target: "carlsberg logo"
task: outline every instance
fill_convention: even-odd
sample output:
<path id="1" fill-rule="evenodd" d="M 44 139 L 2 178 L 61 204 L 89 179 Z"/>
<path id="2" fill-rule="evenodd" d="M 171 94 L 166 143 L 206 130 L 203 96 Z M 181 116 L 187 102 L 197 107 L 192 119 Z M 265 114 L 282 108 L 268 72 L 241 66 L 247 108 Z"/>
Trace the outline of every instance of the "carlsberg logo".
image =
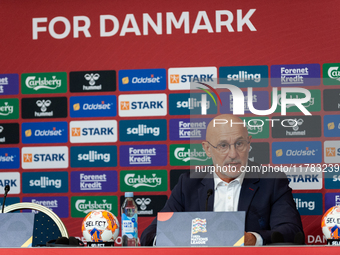
<path id="1" fill-rule="evenodd" d="M 80 212 L 82 212 L 86 214 L 94 210 L 104 210 L 111 211 L 112 209 L 112 205 L 111 203 L 107 203 L 105 199 L 102 200 L 102 203 L 95 201 L 86 201 L 86 199 L 80 199 L 76 201 L 75 206 L 76 210 Z"/>
<path id="2" fill-rule="evenodd" d="M 142 178 L 139 174 L 138 177 L 135 177 L 135 174 L 127 174 L 124 179 L 125 184 L 132 187 L 137 188 L 141 186 L 150 187 L 156 187 L 162 184 L 162 180 L 159 176 L 158 178 L 154 172 L 152 175 L 152 177 L 148 177 L 145 175 L 144 174 Z"/>
<path id="3" fill-rule="evenodd" d="M 52 77 L 53 78 L 48 80 L 45 76 L 43 79 L 41 77 L 37 78 L 35 77 L 37 76 L 28 76 L 26 79 L 25 83 L 27 87 L 36 90 L 43 89 L 51 89 L 53 90 L 59 88 L 57 87 L 61 87 L 62 81 L 61 79 L 57 79 L 56 76 L 52 76 Z"/>
<path id="4" fill-rule="evenodd" d="M 175 149 L 174 154 L 177 159 L 182 161 L 186 162 L 190 160 L 206 161 L 206 160 L 210 159 L 206 154 L 204 151 L 199 151 L 195 149 L 191 150 L 190 148 L 185 151 L 186 148 L 182 147 L 179 147 Z"/>

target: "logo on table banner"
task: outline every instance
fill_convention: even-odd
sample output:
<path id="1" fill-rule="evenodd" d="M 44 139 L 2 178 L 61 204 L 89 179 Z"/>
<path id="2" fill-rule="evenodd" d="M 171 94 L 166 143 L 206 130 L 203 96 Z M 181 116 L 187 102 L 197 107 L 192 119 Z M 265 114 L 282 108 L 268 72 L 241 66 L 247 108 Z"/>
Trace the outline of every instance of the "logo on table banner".
<path id="1" fill-rule="evenodd" d="M 153 217 L 157 216 L 157 214 L 164 206 L 167 200 L 167 196 L 165 195 L 149 195 L 145 196 L 134 196 L 134 200 L 137 206 L 138 210 L 138 216 L 141 217 Z M 120 200 L 120 207 L 122 206 L 125 199 L 125 197 L 121 195 Z"/>
<path id="2" fill-rule="evenodd" d="M 327 111 L 339 111 L 340 109 L 340 89 L 325 89 L 323 92 L 323 102 L 324 110 Z"/>
<path id="3" fill-rule="evenodd" d="M 313 116 L 293 116 L 275 117 L 277 123 L 273 125 L 272 130 L 272 138 L 289 138 L 312 137 L 321 137 L 321 116 L 315 115 Z"/>
<path id="4" fill-rule="evenodd" d="M 105 210 L 109 211 L 115 215 L 118 215 L 118 200 L 116 196 L 78 196 L 74 197 L 71 197 L 71 217 L 75 218 L 76 217 L 84 218 L 88 213 L 94 210 Z"/>
<path id="5" fill-rule="evenodd" d="M 47 97 L 45 98 L 23 98 L 21 102 L 22 117 L 23 119 L 40 118 L 67 118 L 67 97 Z"/>
<path id="6" fill-rule="evenodd" d="M 18 194 L 21 192 L 20 187 L 20 173 L 18 172 L 0 172 L 0 189 L 3 191 L 7 184 L 8 185 L 10 186 L 10 194 Z"/>
<path id="7" fill-rule="evenodd" d="M 55 147 L 23 147 L 22 150 L 21 161 L 23 169 L 44 169 L 67 168 L 69 159 L 68 152 L 68 146 L 57 146 Z"/>
<path id="8" fill-rule="evenodd" d="M 113 167 L 117 166 L 117 146 L 78 146 L 70 148 L 71 158 L 71 167 Z"/>
<path id="9" fill-rule="evenodd" d="M 289 172 L 291 173 L 287 173 L 287 177 L 289 182 L 289 186 L 294 190 L 318 190 L 322 189 L 322 173 L 320 168 L 319 167 L 319 171 L 313 171 L 309 168 L 303 167 L 298 169 L 296 172 L 293 170 Z"/>
<path id="10" fill-rule="evenodd" d="M 112 70 L 106 71 L 84 71 L 70 72 L 69 79 L 70 77 L 70 92 L 97 92 L 112 91 L 116 91 L 116 71 Z"/>
<path id="11" fill-rule="evenodd" d="M 77 192 L 116 192 L 118 188 L 118 184 L 117 173 L 116 171 L 89 171 L 83 172 L 85 171 L 77 172 L 71 172 L 71 191 L 76 193 Z"/>
<path id="12" fill-rule="evenodd" d="M 18 144 L 19 142 L 19 124 L 17 123 L 0 123 L 0 144 Z"/>
<path id="13" fill-rule="evenodd" d="M 293 197 L 296 204 L 296 207 L 301 215 L 322 215 L 323 213 L 323 207 L 322 194 L 320 193 L 293 193 Z"/>
<path id="14" fill-rule="evenodd" d="M 18 169 L 20 166 L 20 149 L 18 148 L 0 148 L 0 169 Z"/>
<path id="15" fill-rule="evenodd" d="M 67 122 L 38 122 L 32 123 L 22 123 L 22 143 L 28 144 L 31 143 L 66 143 L 68 140 L 68 127 Z"/>
<path id="16" fill-rule="evenodd" d="M 52 73 L 25 73 L 21 74 L 21 90 L 22 94 L 39 94 L 60 93 L 67 93 L 67 72 L 54 72 Z"/>
<path id="17" fill-rule="evenodd" d="M 202 99 L 201 98 L 202 94 L 200 93 L 182 93 L 180 94 L 169 94 L 169 114 L 172 115 L 184 115 L 201 114 L 202 103 Z M 216 114 L 217 112 L 217 107 L 211 97 L 207 97 L 206 104 L 207 114 Z"/>
<path id="18" fill-rule="evenodd" d="M 169 123 L 170 135 L 170 140 L 180 140 L 201 139 L 205 139 L 206 133 L 206 129 L 208 125 L 211 120 L 211 118 L 188 118 L 186 119 L 170 119 Z"/>
<path id="19" fill-rule="evenodd" d="M 122 192 L 126 192 L 131 191 L 135 192 L 150 191 L 166 191 L 168 185 L 167 176 L 167 170 L 139 170 L 135 171 L 120 171 L 120 188 Z"/>
<path id="20" fill-rule="evenodd" d="M 325 211 L 326 211 L 330 208 L 334 206 L 340 206 L 340 193 L 326 193 L 325 196 Z"/>
<path id="21" fill-rule="evenodd" d="M 17 74 L 0 74 L 0 95 L 17 95 L 19 92 L 19 75 Z"/>
<path id="22" fill-rule="evenodd" d="M 64 193 L 68 192 L 68 172 L 23 172 L 22 175 L 22 185 L 23 193 Z"/>
<path id="23" fill-rule="evenodd" d="M 278 87 L 297 86 L 295 85 L 302 86 L 315 86 L 320 85 L 321 80 L 320 75 L 321 71 L 320 70 L 320 64 L 295 64 L 293 65 L 271 65 L 271 85 L 274 87 Z"/>
<path id="24" fill-rule="evenodd" d="M 323 84 L 326 85 L 340 85 L 340 63 L 332 63 L 328 64 L 323 64 Z"/>
<path id="25" fill-rule="evenodd" d="M 311 94 L 311 99 L 307 102 L 301 104 L 310 112 L 316 112 L 321 110 L 321 94 L 320 90 L 309 90 Z M 298 99 L 305 98 L 305 94 L 301 93 L 288 92 L 286 96 L 286 98 L 291 99 Z M 294 104 L 287 104 L 286 107 L 286 112 L 301 112 L 301 110 Z M 278 91 L 278 96 L 277 94 L 278 100 L 278 105 L 275 111 L 276 112 L 281 112 L 281 91 Z"/>
<path id="26" fill-rule="evenodd" d="M 166 69 L 136 69 L 134 70 L 119 70 L 119 91 L 137 91 L 158 90 L 166 90 Z"/>
<path id="27" fill-rule="evenodd" d="M 172 144 L 174 145 L 170 145 L 170 165 L 173 166 L 179 166 L 200 165 L 211 165 L 213 164 L 211 158 L 207 156 L 201 144 Z"/>
<path id="28" fill-rule="evenodd" d="M 268 66 L 264 65 L 262 66 L 227 66 L 219 68 L 219 82 L 222 84 L 231 84 L 235 85 L 240 88 L 255 87 L 268 87 Z"/>
<path id="29" fill-rule="evenodd" d="M 167 145 L 121 145 L 120 148 L 120 166 L 132 166 L 130 167 L 139 166 L 167 166 Z"/>
<path id="30" fill-rule="evenodd" d="M 339 189 L 340 180 L 340 176 L 339 167 L 329 167 L 324 170 L 325 188 L 328 189 Z"/>
<path id="31" fill-rule="evenodd" d="M 84 143 L 117 142 L 117 120 L 100 120 L 96 121 L 70 121 L 70 143 Z"/>
<path id="32" fill-rule="evenodd" d="M 61 218 L 65 218 L 69 217 L 69 212 L 68 197 L 60 196 L 56 196 L 58 197 L 23 197 L 22 202 L 26 202 L 38 204 L 46 207 L 51 210 L 55 213 Z M 37 213 L 40 211 L 32 210 L 23 210 L 23 212 L 32 213 Z"/>
<path id="33" fill-rule="evenodd" d="M 152 120 L 123 120 L 119 121 L 119 131 L 120 129 L 119 138 L 120 141 L 165 141 L 167 138 L 167 121 L 164 119 L 154 119 Z"/>
<path id="34" fill-rule="evenodd" d="M 250 145 L 249 155 L 248 159 L 253 162 L 256 162 L 260 164 L 269 164 L 270 162 L 270 154 L 269 143 L 267 142 L 252 142 Z"/>
<path id="35" fill-rule="evenodd" d="M 340 135 L 340 116 L 338 115 L 324 115 L 324 136 L 327 137 L 339 137 Z"/>
<path id="36" fill-rule="evenodd" d="M 124 117 L 130 117 L 151 116 L 165 116 L 167 113 L 167 98 L 166 94 L 131 94 L 127 95 L 119 95 L 119 116 Z"/>
<path id="37" fill-rule="evenodd" d="M 207 83 L 211 82 L 216 81 L 217 77 L 217 68 L 215 67 L 189 67 L 187 68 L 169 68 L 168 71 L 168 78 L 169 90 L 190 90 L 190 83 L 196 83 L 200 82 Z"/>
<path id="38" fill-rule="evenodd" d="M 0 99 L 0 120 L 7 119 L 18 119 L 19 117 L 19 100 L 17 99 Z"/>
<path id="39" fill-rule="evenodd" d="M 72 118 L 85 117 L 115 117 L 117 112 L 116 107 L 116 95 L 111 96 L 88 96 L 70 97 L 70 115 Z"/>
<path id="40" fill-rule="evenodd" d="M 242 120 L 245 124 L 246 129 L 247 127 L 248 133 L 248 134 L 252 136 L 252 139 L 258 139 L 269 138 L 269 119 L 266 117 L 241 117 Z"/>
<path id="41" fill-rule="evenodd" d="M 306 163 L 322 163 L 322 146 L 320 141 L 306 141 L 304 142 L 272 142 L 272 162 L 275 164 L 285 164 Z"/>
<path id="42" fill-rule="evenodd" d="M 265 110 L 269 109 L 269 99 L 268 92 L 266 91 L 253 91 L 252 100 L 254 108 L 258 110 Z M 223 104 L 220 108 L 220 112 L 223 113 L 232 113 L 234 110 L 233 106 L 235 105 L 234 102 L 232 93 L 228 92 L 221 92 L 220 94 Z M 243 92 L 244 96 L 244 112 L 246 113 L 250 113 L 250 111 L 248 105 L 248 97 L 247 92 Z"/>
<path id="43" fill-rule="evenodd" d="M 325 141 L 324 144 L 324 162 L 327 163 L 339 163 L 340 161 L 340 141 L 338 140 L 334 140 L 336 141 Z"/>

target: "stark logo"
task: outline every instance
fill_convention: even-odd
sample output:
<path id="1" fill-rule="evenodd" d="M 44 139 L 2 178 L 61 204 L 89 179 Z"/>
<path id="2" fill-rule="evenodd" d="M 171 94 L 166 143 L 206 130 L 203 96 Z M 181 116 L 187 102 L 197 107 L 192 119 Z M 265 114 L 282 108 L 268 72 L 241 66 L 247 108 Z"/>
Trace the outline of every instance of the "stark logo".
<path id="1" fill-rule="evenodd" d="M 130 102 L 128 101 L 124 101 L 120 102 L 120 109 L 123 110 L 129 110 L 130 108 Z"/>
<path id="2" fill-rule="evenodd" d="M 71 131 L 71 135 L 75 137 L 77 137 L 81 136 L 81 128 L 72 128 Z"/>
<path id="3" fill-rule="evenodd" d="M 336 155 L 336 148 L 334 147 L 327 147 L 326 150 L 326 157 L 335 157 Z"/>
<path id="4" fill-rule="evenodd" d="M 26 163 L 31 163 L 33 158 L 32 155 L 33 154 L 23 154 L 23 161 Z"/>
<path id="5" fill-rule="evenodd" d="M 177 74 L 172 74 L 174 75 L 170 75 L 170 83 L 173 83 L 178 84 L 179 82 L 179 75 Z"/>

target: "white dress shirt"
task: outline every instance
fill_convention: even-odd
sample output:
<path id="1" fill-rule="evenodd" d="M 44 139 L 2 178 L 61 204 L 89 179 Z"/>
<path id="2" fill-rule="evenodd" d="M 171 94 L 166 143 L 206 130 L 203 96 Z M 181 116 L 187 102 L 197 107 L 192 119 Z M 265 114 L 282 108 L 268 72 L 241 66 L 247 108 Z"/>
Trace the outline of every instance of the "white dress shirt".
<path id="1" fill-rule="evenodd" d="M 218 212 L 221 211 L 237 211 L 238 207 L 240 193 L 245 173 L 246 172 L 242 172 L 237 178 L 228 183 L 221 180 L 214 172 L 214 211 Z M 259 234 L 254 232 L 250 232 L 256 237 L 256 241 L 255 246 L 259 246 L 263 245 L 263 239 Z"/>

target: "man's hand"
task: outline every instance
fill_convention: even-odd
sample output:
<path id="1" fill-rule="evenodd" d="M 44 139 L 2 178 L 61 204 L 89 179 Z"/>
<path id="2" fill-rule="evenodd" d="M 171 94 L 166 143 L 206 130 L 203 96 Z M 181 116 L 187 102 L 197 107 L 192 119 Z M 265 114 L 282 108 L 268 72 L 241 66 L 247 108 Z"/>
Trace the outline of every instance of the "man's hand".
<path id="1" fill-rule="evenodd" d="M 251 233 L 245 232 L 244 235 L 244 246 L 254 246 L 256 243 L 256 237 Z"/>

